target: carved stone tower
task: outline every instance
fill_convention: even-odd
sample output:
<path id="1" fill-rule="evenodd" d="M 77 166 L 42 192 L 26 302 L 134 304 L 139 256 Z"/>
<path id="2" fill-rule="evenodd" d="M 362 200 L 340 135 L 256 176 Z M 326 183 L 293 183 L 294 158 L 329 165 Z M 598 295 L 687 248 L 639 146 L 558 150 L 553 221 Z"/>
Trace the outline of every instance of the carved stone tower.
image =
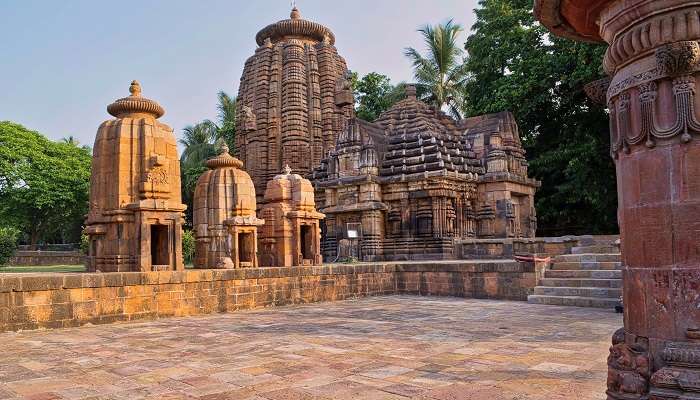
<path id="1" fill-rule="evenodd" d="M 353 116 L 353 96 L 347 77 L 346 61 L 336 52 L 334 34 L 327 28 L 317 23 L 302 19 L 298 9 L 294 8 L 289 19 L 280 21 L 263 28 L 256 36 L 258 47 L 254 55 L 246 61 L 240 84 L 238 99 L 238 121 L 236 143 L 237 154 L 252 177 L 260 203 L 267 181 L 271 179 L 286 165 L 302 175 L 308 175 L 335 145 L 336 139 L 345 126 L 348 119 Z"/>
<path id="2" fill-rule="evenodd" d="M 141 97 L 141 86 L 134 80 L 129 89 L 131 96 L 114 101 L 106 110 L 116 118 L 105 122 L 98 129 L 93 150 L 92 171 L 90 190 L 90 207 L 85 229 L 90 241 L 88 261 L 88 270 L 105 272 L 130 271 L 178 270 L 183 269 L 181 243 L 183 212 L 187 206 L 181 204 L 180 169 L 176 141 L 172 128 L 158 121 L 165 111 L 157 102 Z"/>

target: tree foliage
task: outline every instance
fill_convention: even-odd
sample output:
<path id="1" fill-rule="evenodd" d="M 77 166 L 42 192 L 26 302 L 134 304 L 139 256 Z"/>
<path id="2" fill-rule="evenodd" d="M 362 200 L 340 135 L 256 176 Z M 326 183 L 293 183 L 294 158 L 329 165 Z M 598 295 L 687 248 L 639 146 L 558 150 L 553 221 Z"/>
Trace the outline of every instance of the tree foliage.
<path id="1" fill-rule="evenodd" d="M 184 147 L 181 156 L 181 190 L 183 202 L 187 205 L 186 216 L 186 223 L 191 225 L 194 190 L 199 177 L 207 170 L 206 161 L 218 153 L 218 146 L 223 141 L 227 144 L 232 154 L 234 150 L 236 130 L 236 98 L 230 96 L 221 90 L 217 95 L 218 101 L 217 107 L 218 113 L 218 121 L 205 120 L 194 125 L 188 126 L 183 129 L 183 137 L 178 142 Z"/>
<path id="2" fill-rule="evenodd" d="M 79 147 L 75 141 L 52 142 L 38 132 L 29 130 L 21 125 L 6 121 L 0 123 L 0 223 L 19 229 L 26 237 L 30 244 L 35 245 L 41 242 L 78 242 L 84 217 L 87 212 L 91 157 L 89 147 Z"/>
<path id="3" fill-rule="evenodd" d="M 356 117 L 370 122 L 376 120 L 383 112 L 387 110 L 397 102 L 405 98 L 405 83 L 402 82 L 396 85 L 392 85 L 389 77 L 375 72 L 371 72 L 361 78 L 358 77 L 357 73 L 352 73 L 352 85 L 356 102 L 355 107 Z"/>
<path id="4" fill-rule="evenodd" d="M 463 108 L 468 116 L 508 110 L 513 112 L 519 124 L 530 163 L 530 174 L 543 182 L 536 196 L 540 234 L 589 233 L 606 233 L 617 231 L 616 216 L 617 204 L 614 167 L 609 154 L 609 136 L 608 117 L 605 109 L 589 100 L 583 91 L 584 84 L 600 78 L 602 74 L 600 66 L 605 47 L 575 42 L 550 35 L 532 16 L 533 0 L 481 0 L 476 11 L 477 20 L 465 45 L 468 55 L 466 65 L 470 78 L 466 85 Z"/>
<path id="5" fill-rule="evenodd" d="M 422 34 L 427 50 L 427 55 L 423 55 L 417 50 L 413 48 L 405 48 L 405 55 L 412 61 L 417 89 L 420 89 L 419 94 L 424 93 L 421 99 L 439 108 L 447 107 L 451 114 L 456 117 L 461 117 L 461 108 L 464 102 L 464 84 L 467 77 L 462 48 L 457 41 L 459 34 L 464 29 L 450 19 L 447 23 L 434 26 L 427 25 L 417 30 Z"/>

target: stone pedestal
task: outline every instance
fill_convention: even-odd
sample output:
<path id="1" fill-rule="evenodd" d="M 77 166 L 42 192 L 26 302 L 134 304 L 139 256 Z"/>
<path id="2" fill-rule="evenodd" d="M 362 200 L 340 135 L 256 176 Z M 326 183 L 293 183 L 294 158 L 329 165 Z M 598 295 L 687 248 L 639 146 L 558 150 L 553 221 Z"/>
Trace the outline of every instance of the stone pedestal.
<path id="1" fill-rule="evenodd" d="M 610 44 L 603 65 L 611 78 L 609 86 L 593 85 L 586 88 L 594 97 L 607 89 L 606 99 L 611 118 L 611 154 L 616 160 L 619 198 L 619 217 L 622 243 L 625 316 L 624 328 L 615 335 L 609 360 L 608 399 L 700 399 L 700 217 L 700 118 L 696 88 L 700 74 L 700 5 L 695 2 L 679 0 L 654 0 L 563 1 L 537 0 L 535 12 L 539 19 L 556 33 L 586 40 L 604 40 Z"/>

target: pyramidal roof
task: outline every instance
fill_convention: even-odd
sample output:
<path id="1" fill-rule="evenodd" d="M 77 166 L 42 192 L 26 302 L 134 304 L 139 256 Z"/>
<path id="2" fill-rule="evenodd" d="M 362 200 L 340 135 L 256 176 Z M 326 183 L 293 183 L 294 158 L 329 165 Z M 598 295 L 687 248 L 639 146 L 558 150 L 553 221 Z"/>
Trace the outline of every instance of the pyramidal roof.
<path id="1" fill-rule="evenodd" d="M 406 91 L 407 97 L 397 103 L 378 118 L 375 123 L 383 128 L 387 134 L 388 144 L 380 172 L 383 176 L 395 176 L 418 175 L 422 177 L 429 176 L 449 176 L 476 180 L 483 171 L 480 161 L 470 147 L 466 139 L 462 135 L 456 121 L 441 111 L 435 109 L 417 99 L 414 86 L 408 85 Z"/>

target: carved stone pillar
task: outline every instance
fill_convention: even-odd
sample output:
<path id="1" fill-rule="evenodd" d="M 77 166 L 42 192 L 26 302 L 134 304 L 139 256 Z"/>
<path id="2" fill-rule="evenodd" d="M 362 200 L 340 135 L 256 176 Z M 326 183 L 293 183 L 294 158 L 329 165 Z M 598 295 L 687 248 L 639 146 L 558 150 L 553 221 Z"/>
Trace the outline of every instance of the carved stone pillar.
<path id="1" fill-rule="evenodd" d="M 700 399 L 700 250 L 700 118 L 696 93 L 700 69 L 700 3 L 686 0 L 595 0 L 536 0 L 535 15 L 555 33 L 576 39 L 604 40 L 610 44 L 603 64 L 611 79 L 606 98 L 611 118 L 611 152 L 616 161 L 619 199 L 618 211 L 622 240 L 624 300 L 625 308 L 624 328 L 615 335 L 609 360 L 608 399 Z M 586 88 L 592 94 L 601 92 L 599 83 Z"/>

